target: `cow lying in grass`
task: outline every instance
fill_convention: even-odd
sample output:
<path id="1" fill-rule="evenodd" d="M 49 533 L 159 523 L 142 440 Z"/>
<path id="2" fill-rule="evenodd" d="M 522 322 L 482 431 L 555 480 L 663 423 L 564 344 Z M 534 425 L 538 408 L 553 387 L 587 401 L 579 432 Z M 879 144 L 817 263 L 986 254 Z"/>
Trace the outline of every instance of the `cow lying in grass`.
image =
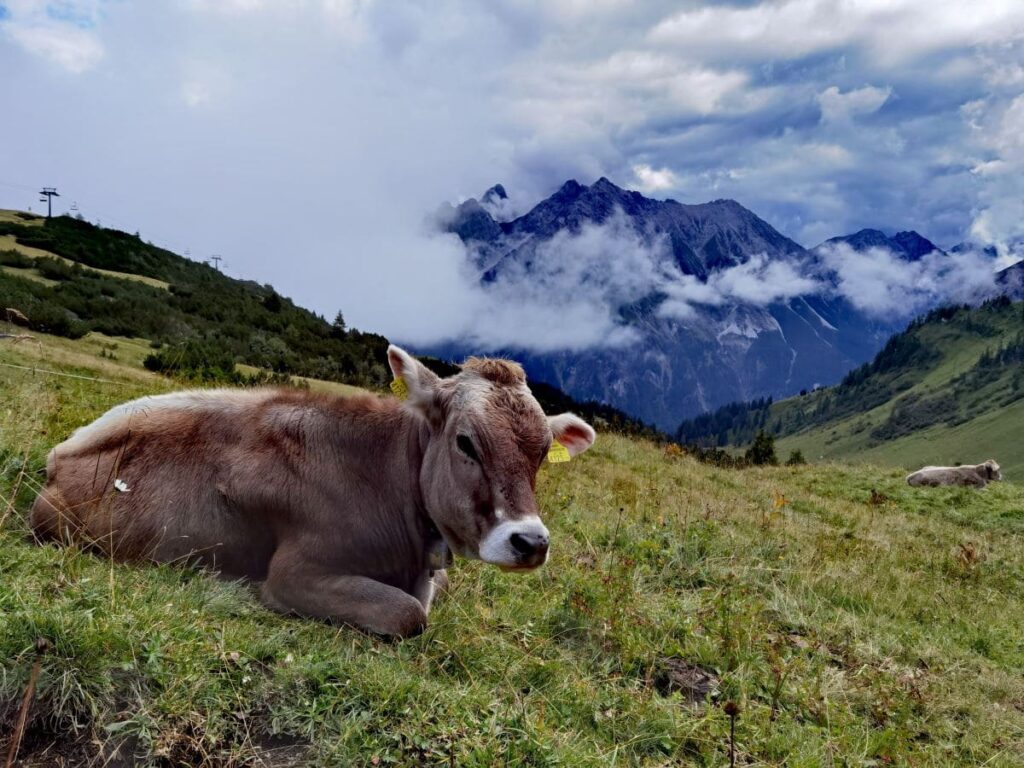
<path id="1" fill-rule="evenodd" d="M 906 480 L 910 486 L 943 486 L 956 485 L 983 488 L 991 481 L 1002 481 L 999 463 L 991 459 L 981 464 L 975 465 L 965 465 L 954 467 L 945 467 L 927 466 L 907 476 Z"/>
<path id="2" fill-rule="evenodd" d="M 446 550 L 520 572 L 536 568 L 546 562 L 550 537 L 539 516 L 534 493 L 536 474 L 555 440 L 575 456 L 589 448 L 596 437 L 592 427 L 571 413 L 547 418 L 528 389 L 521 367 L 508 361 L 470 359 L 459 374 L 442 380 L 405 352 L 392 345 L 387 353 L 392 372 L 407 388 L 407 401 L 364 396 L 344 398 L 291 390 L 220 390 L 187 392 L 144 398 L 115 408 L 56 447 L 47 458 L 47 483 L 32 509 L 31 525 L 39 538 L 79 542 L 119 560 L 194 563 L 230 576 L 262 581 L 261 597 L 275 610 L 350 623 L 378 634 L 405 636 L 423 631 L 436 589 L 444 585 Z"/>

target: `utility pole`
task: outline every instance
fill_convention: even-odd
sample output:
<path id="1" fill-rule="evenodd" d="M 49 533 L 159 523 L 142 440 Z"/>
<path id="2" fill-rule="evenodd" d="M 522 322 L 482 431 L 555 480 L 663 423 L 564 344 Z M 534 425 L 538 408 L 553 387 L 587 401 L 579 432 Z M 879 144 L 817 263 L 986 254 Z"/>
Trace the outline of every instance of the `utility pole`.
<path id="1" fill-rule="evenodd" d="M 40 193 L 40 201 L 46 201 L 48 206 L 47 218 L 51 218 L 52 214 L 52 198 L 60 196 L 56 189 L 52 187 L 44 187 Z"/>
<path id="2" fill-rule="evenodd" d="M 220 262 L 223 260 L 221 256 L 217 255 L 212 255 L 208 261 L 215 262 L 214 266 L 217 271 L 220 271 Z"/>

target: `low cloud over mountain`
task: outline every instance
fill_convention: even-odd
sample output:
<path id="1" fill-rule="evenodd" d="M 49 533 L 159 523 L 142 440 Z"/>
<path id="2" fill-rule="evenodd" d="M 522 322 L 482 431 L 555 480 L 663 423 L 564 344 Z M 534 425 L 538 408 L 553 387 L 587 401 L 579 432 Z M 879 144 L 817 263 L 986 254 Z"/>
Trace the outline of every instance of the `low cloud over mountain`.
<path id="1" fill-rule="evenodd" d="M 514 210 L 502 187 L 442 211 L 439 224 L 464 244 L 460 295 L 472 312 L 440 337 L 428 318 L 412 340 L 425 350 L 456 357 L 469 351 L 509 352 L 525 359 L 530 372 L 581 397 L 600 399 L 667 427 L 683 416 L 735 399 L 784 394 L 833 381 L 874 353 L 890 333 L 919 311 L 943 302 L 979 300 L 997 291 L 996 259 L 989 252 L 963 247 L 951 255 L 914 231 L 889 236 L 877 230 L 863 230 L 807 250 L 734 201 L 720 200 L 698 205 L 654 200 L 601 179 L 590 187 L 572 181 L 519 217 L 498 219 L 491 213 Z"/>

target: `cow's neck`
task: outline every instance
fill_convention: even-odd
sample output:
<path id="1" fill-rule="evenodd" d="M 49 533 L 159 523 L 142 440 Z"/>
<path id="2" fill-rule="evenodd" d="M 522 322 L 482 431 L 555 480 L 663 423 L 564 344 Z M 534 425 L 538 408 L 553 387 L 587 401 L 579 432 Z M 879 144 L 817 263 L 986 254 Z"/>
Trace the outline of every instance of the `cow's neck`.
<path id="1" fill-rule="evenodd" d="M 390 493 L 385 494 L 394 505 L 387 509 L 377 509 L 373 513 L 401 517 L 401 525 L 392 531 L 402 530 L 405 536 L 400 548 L 410 555 L 418 553 L 419 567 L 429 571 L 429 548 L 436 528 L 427 513 L 421 483 L 421 477 L 425 454 L 431 438 L 430 428 L 424 421 L 395 403 L 393 408 L 382 409 L 370 414 L 351 408 L 344 399 L 339 399 L 341 424 L 333 424 L 327 429 L 337 437 L 337 450 L 345 462 L 355 462 L 358 468 L 354 473 L 370 483 L 388 483 Z"/>
<path id="2" fill-rule="evenodd" d="M 413 418 L 407 433 L 408 444 L 407 453 L 409 460 L 410 478 L 412 485 L 412 495 L 416 517 L 413 527 L 422 532 L 426 563 L 431 572 L 449 567 L 452 559 L 451 553 L 439 529 L 427 512 L 421 485 L 422 467 L 425 454 L 433 433 L 428 425 L 424 420 Z"/>

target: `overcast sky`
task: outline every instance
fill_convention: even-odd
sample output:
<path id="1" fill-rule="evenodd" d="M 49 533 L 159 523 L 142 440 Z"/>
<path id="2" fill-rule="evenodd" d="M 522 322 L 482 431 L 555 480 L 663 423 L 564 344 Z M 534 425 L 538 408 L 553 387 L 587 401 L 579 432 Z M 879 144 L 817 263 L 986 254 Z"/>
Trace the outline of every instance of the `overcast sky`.
<path id="1" fill-rule="evenodd" d="M 863 227 L 918 230 L 944 246 L 969 237 L 989 243 L 1024 234 L 1024 1 L 799 0 L 721 3 L 597 0 L 455 2 L 386 0 L 0 0 L 0 207 L 41 207 L 34 192 L 43 184 L 60 188 L 59 211 L 76 201 L 83 215 L 199 258 L 222 253 L 232 274 L 264 281 L 329 317 L 342 307 L 351 324 L 400 336 L 464 321 L 473 304 L 453 300 L 460 255 L 454 242 L 425 235 L 425 218 L 441 201 L 476 196 L 500 180 L 521 211 L 571 178 L 590 184 L 603 174 L 622 186 L 686 202 L 733 197 L 806 246 Z"/>

